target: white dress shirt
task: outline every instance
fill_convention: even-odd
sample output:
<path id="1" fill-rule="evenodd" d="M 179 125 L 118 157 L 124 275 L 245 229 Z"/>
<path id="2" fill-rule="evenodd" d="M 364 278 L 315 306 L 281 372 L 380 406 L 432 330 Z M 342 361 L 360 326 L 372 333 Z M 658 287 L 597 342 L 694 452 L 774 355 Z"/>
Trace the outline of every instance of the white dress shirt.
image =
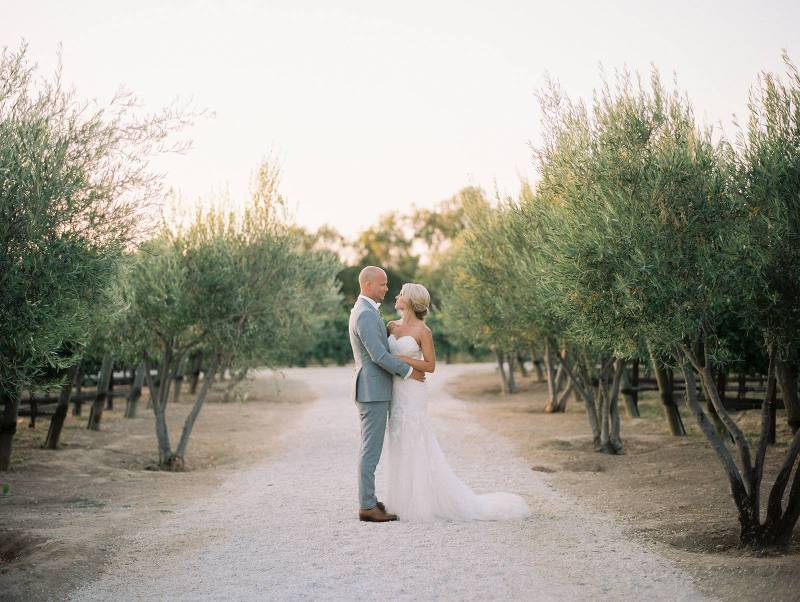
<path id="1" fill-rule="evenodd" d="M 374 300 L 362 294 L 359 294 L 358 299 L 363 299 L 370 303 L 378 312 L 381 303 Z M 403 378 L 406 379 L 410 376 L 413 371 L 413 367 L 409 366 L 409 370 Z"/>
<path id="2" fill-rule="evenodd" d="M 379 310 L 379 306 L 382 304 L 362 294 L 359 294 L 358 298 L 366 300 L 369 303 L 377 310 Z"/>

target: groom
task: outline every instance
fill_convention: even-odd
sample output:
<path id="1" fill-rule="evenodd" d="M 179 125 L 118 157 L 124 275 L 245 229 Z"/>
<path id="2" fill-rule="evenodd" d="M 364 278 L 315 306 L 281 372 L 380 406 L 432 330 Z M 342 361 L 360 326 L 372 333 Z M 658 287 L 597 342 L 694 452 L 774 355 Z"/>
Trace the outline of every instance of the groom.
<path id="1" fill-rule="evenodd" d="M 359 520 L 370 522 L 383 522 L 397 520 L 397 515 L 386 513 L 384 505 L 375 497 L 375 471 L 381 454 L 390 402 L 392 398 L 392 375 L 424 381 L 426 375 L 392 356 L 389 349 L 386 328 L 378 309 L 388 289 L 388 278 L 383 270 L 374 266 L 367 266 L 359 274 L 360 294 L 351 312 L 349 323 L 349 335 L 355 361 L 354 392 L 353 396 L 360 415 L 361 431 L 361 443 L 359 459 L 359 495 L 360 501 Z"/>

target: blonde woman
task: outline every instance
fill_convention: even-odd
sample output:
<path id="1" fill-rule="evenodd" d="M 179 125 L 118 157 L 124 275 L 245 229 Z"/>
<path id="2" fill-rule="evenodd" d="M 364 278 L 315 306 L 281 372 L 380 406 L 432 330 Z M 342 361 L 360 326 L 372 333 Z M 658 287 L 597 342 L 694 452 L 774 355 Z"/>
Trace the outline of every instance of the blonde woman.
<path id="1" fill-rule="evenodd" d="M 428 399 L 427 386 L 424 381 L 405 379 L 395 376 L 393 382 L 392 401 L 384 445 L 387 486 L 386 509 L 404 521 L 463 520 L 494 520 L 522 518 L 531 513 L 522 497 L 508 493 L 476 494 L 455 475 L 446 460 L 435 436 L 427 410 Z M 422 372 L 433 373 L 436 365 L 435 349 L 432 332 L 424 320 L 429 310 L 430 296 L 425 287 L 419 284 L 406 283 L 396 298 L 396 307 L 402 318 L 388 324 L 389 349 L 398 360 Z"/>

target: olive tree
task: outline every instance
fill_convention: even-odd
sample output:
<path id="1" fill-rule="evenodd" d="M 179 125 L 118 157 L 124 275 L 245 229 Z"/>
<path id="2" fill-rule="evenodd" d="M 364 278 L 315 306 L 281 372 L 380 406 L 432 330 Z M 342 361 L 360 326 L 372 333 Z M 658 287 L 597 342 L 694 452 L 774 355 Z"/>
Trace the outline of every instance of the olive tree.
<path id="1" fill-rule="evenodd" d="M 538 344 L 543 361 L 548 393 L 548 402 L 545 407 L 545 413 L 565 412 L 568 397 L 574 390 L 573 380 L 569 378 L 567 369 L 570 353 L 574 356 L 578 349 L 577 343 L 566 336 L 566 324 L 545 289 L 546 274 L 551 265 L 544 250 L 553 231 L 551 226 L 552 214 L 555 206 L 550 198 L 525 184 L 522 188 L 518 203 L 513 206 L 508 218 L 505 239 L 509 247 L 506 252 L 513 254 L 514 277 L 521 327 L 532 344 Z M 595 447 L 600 448 L 599 423 L 592 419 L 596 412 L 592 409 L 590 419 Z"/>
<path id="2" fill-rule="evenodd" d="M 329 255 L 303 251 L 298 239 L 286 225 L 276 187 L 275 173 L 266 163 L 259 171 L 261 179 L 252 202 L 240 216 L 219 210 L 200 211 L 193 223 L 177 231 L 165 228 L 160 236 L 142 246 L 131 263 L 125 292 L 130 306 L 128 328 L 144 358 L 148 379 L 153 366 L 158 371 L 158 382 L 150 380 L 159 452 L 159 466 L 170 469 L 184 468 L 189 438 L 217 371 L 225 361 L 237 361 L 239 367 L 272 366 L 289 358 L 299 345 L 313 344 L 308 337 L 316 331 L 318 314 L 340 303 L 334 281 L 338 266 Z M 167 426 L 166 415 L 171 385 L 182 361 L 191 353 L 201 350 L 207 353 L 209 366 L 184 424 L 178 444 L 173 451 Z"/>
<path id="3" fill-rule="evenodd" d="M 106 108 L 83 101 L 62 85 L 59 70 L 52 77 L 37 79 L 35 68 L 28 62 L 24 44 L 18 51 L 3 49 L 0 57 L 0 280 L 0 394 L 3 410 L 0 419 L 0 470 L 8 469 L 17 420 L 20 390 L 33 384 L 46 384 L 45 375 L 52 366 L 64 371 L 75 362 L 90 330 L 94 313 L 104 310 L 97 303 L 100 293 L 116 273 L 116 265 L 123 252 L 138 236 L 143 207 L 159 195 L 159 178 L 148 170 L 148 157 L 168 148 L 162 143 L 182 122 L 182 116 L 171 110 L 154 116 L 142 115 L 131 96 L 120 95 Z"/>
<path id="4" fill-rule="evenodd" d="M 501 250 L 505 248 L 503 222 L 506 218 L 506 210 L 502 208 L 492 208 L 482 196 L 467 208 L 467 227 L 451 249 L 445 288 L 449 291 L 442 302 L 446 327 L 465 341 L 492 349 L 496 355 L 500 372 L 503 391 L 513 393 L 515 389 L 512 354 L 520 345 L 522 332 L 517 325 L 517 314 L 516 299 L 508 293 L 517 283 L 510 281 L 510 258 Z M 507 374 L 503 364 L 507 354 L 509 358 L 509 369 Z"/>
<path id="5" fill-rule="evenodd" d="M 755 544 L 788 544 L 800 514 L 800 405 L 797 392 L 797 368 L 800 357 L 800 191 L 800 72 L 784 52 L 785 77 L 770 73 L 762 73 L 750 96 L 748 121 L 739 138 L 738 157 L 739 176 L 737 189 L 742 196 L 743 211 L 748 217 L 750 244 L 758 250 L 756 261 L 762 277 L 755 280 L 755 302 L 747 307 L 763 336 L 768 362 L 768 390 L 762 409 L 762 432 L 751 463 L 743 452 L 739 474 L 730 478 L 739 510 L 743 542 Z M 763 518 L 760 505 L 762 482 L 777 382 L 780 388 L 793 436 L 770 491 Z M 732 423 L 729 428 L 744 453 L 746 445 Z M 697 359 L 688 358 L 697 366 Z"/>
<path id="6" fill-rule="evenodd" d="M 584 403 L 596 450 L 614 454 L 621 453 L 623 448 L 620 432 L 619 396 L 624 368 L 624 354 L 606 339 L 595 334 L 600 330 L 616 331 L 615 320 L 602 322 L 596 308 L 611 305 L 612 300 L 602 295 L 600 287 L 607 283 L 609 266 L 602 240 L 593 236 L 588 218 L 593 215 L 606 190 L 619 193 L 622 178 L 616 170 L 624 170 L 624 165 L 605 160 L 602 154 L 610 148 L 608 142 L 599 140 L 597 126 L 589 109 L 582 103 L 573 103 L 563 96 L 557 86 L 552 84 L 540 96 L 543 112 L 544 138 L 536 154 L 541 177 L 535 195 L 522 207 L 529 226 L 530 244 L 537 249 L 533 264 L 541 301 L 556 318 L 565 348 L 560 363 L 572 386 Z M 608 228 L 612 231 L 619 225 L 613 222 Z"/>
<path id="7" fill-rule="evenodd" d="M 787 496 L 786 489 L 800 450 L 800 436 L 795 436 L 770 493 L 766 515 L 762 521 L 761 490 L 768 440 L 770 404 L 774 401 L 777 340 L 765 326 L 764 316 L 792 310 L 796 300 L 782 299 L 772 289 L 770 250 L 777 243 L 792 240 L 785 210 L 787 201 L 775 202 L 775 195 L 759 195 L 758 164 L 752 156 L 765 157 L 778 138 L 797 129 L 797 108 L 771 115 L 776 106 L 796 107 L 796 79 L 784 88 L 765 84 L 764 101 L 758 105 L 767 119 L 751 119 L 744 163 L 754 168 L 741 183 L 731 147 L 725 141 L 715 142 L 710 131 L 696 125 L 689 101 L 677 91 L 667 91 L 654 71 L 648 88 L 623 73 L 614 86 L 606 85 L 598 94 L 579 137 L 587 148 L 573 161 L 578 175 L 589 175 L 583 194 L 570 195 L 559 223 L 564 242 L 553 284 L 572 319 L 570 329 L 593 345 L 612 350 L 616 357 L 632 356 L 645 341 L 657 356 L 667 358 L 684 373 L 687 404 L 726 472 L 741 527 L 741 540 L 750 546 L 787 543 L 800 510 L 800 486 L 796 477 Z M 770 357 L 767 398 L 762 409 L 762 435 L 754 448 L 723 404 L 713 368 L 726 360 L 724 325 L 735 315 L 744 328 L 763 328 Z M 718 418 L 722 434 L 715 428 L 712 412 L 700 405 L 701 392 Z M 778 115 L 794 127 L 768 129 Z M 771 142 L 763 147 L 755 143 L 761 135 Z"/>
<path id="8" fill-rule="evenodd" d="M 305 356 L 317 346 L 341 311 L 341 296 L 336 275 L 342 267 L 336 253 L 315 245 L 309 246 L 303 231 L 289 224 L 284 208 L 285 204 L 279 192 L 279 169 L 273 164 L 265 162 L 258 169 L 255 180 L 253 206 L 246 210 L 238 227 L 233 216 L 227 230 L 239 228 L 235 237 L 230 237 L 236 246 L 239 270 L 244 278 L 240 295 L 247 303 L 243 311 L 248 325 L 236 333 L 236 345 L 226 345 L 223 353 L 234 370 L 225 393 L 226 400 L 253 368 L 274 368 L 291 363 Z M 212 238 L 214 232 L 205 232 L 204 236 Z"/>
<path id="9" fill-rule="evenodd" d="M 800 255 L 800 75 L 796 66 L 783 54 L 788 74 L 784 80 L 772 73 L 761 74 L 758 86 L 751 91 L 749 106 L 750 115 L 738 139 L 740 184 L 749 211 L 759 216 L 762 228 L 759 239 L 765 264 L 764 273 L 767 279 L 761 291 L 763 295 L 755 306 L 760 324 L 773 348 L 776 374 L 787 413 L 788 423 L 794 433 L 800 430 L 800 401 L 798 397 L 798 365 L 800 361 L 800 346 L 797 342 L 800 334 Z"/>

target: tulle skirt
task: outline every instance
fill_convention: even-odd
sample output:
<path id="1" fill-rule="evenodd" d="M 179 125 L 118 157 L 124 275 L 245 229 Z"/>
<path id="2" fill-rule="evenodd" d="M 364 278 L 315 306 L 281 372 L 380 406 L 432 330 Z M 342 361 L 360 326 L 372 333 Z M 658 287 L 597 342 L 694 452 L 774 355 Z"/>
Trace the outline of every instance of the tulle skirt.
<path id="1" fill-rule="evenodd" d="M 531 514 L 527 504 L 519 495 L 500 492 L 477 495 L 457 477 L 447 462 L 435 436 L 427 410 L 427 387 L 425 383 L 395 378 L 393 397 L 382 456 L 385 468 L 386 490 L 385 504 L 389 512 L 396 513 L 401 521 L 425 522 L 440 520 L 501 520 L 523 518 Z"/>

